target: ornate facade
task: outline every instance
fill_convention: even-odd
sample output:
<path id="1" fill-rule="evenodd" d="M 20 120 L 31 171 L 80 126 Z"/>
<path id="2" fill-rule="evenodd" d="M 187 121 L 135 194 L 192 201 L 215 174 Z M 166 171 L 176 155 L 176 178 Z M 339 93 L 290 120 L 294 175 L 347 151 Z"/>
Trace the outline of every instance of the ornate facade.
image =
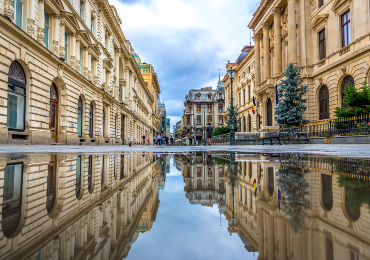
<path id="1" fill-rule="evenodd" d="M 335 107 L 341 107 L 345 94 L 344 87 L 349 83 L 358 87 L 365 81 L 369 81 L 369 39 L 370 27 L 368 1 L 351 1 L 347 0 L 329 1 L 322 0 L 274 1 L 263 0 L 260 4 L 248 26 L 253 32 L 255 45 L 253 57 L 246 56 L 242 64 L 251 63 L 254 70 L 251 76 L 251 83 L 254 87 L 253 92 L 256 102 L 256 115 L 251 119 L 252 126 L 248 127 L 248 118 L 246 125 L 246 130 L 267 131 L 278 127 L 274 119 L 275 95 L 275 87 L 284 76 L 285 68 L 290 61 L 302 69 L 301 74 L 304 84 L 308 85 L 306 118 L 312 122 L 333 119 Z M 243 87 L 243 82 L 239 82 L 239 77 L 244 78 L 244 69 L 237 69 L 241 64 L 237 64 L 234 86 L 234 97 L 237 101 L 239 93 L 238 89 Z M 231 84 L 227 74 L 223 80 L 226 84 L 226 88 Z M 236 64 L 227 64 L 227 70 L 231 66 Z M 240 116 L 245 116 L 245 111 Z"/>
<path id="2" fill-rule="evenodd" d="M 2 41 L 1 54 L 0 87 L 2 91 L 0 97 L 0 144 L 48 144 L 52 143 L 69 144 L 123 144 L 139 142 L 143 134 L 150 137 L 155 119 L 156 92 L 159 93 L 158 81 L 154 82 L 149 89 L 134 58 L 132 45 L 125 37 L 120 27 L 121 21 L 115 8 L 106 1 L 92 2 L 82 0 L 42 1 L 6 1 L 0 1 L 0 34 Z"/>

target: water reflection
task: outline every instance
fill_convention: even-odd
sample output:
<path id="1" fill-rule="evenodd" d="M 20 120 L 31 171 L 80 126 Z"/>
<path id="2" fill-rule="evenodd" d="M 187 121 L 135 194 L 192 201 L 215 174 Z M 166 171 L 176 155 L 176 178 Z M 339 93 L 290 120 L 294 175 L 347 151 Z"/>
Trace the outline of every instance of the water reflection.
<path id="1" fill-rule="evenodd" d="M 167 177 L 179 169 L 184 183 L 185 203 L 193 207 L 217 208 L 221 223 L 223 218 L 227 219 L 227 227 L 219 226 L 227 232 L 238 236 L 248 252 L 255 252 L 259 259 L 370 259 L 370 160 L 332 158 L 294 154 L 247 154 L 232 152 L 203 153 L 197 152 L 182 154 L 159 154 L 155 153 L 84 155 L 47 155 L 33 154 L 18 156 L 8 155 L 0 158 L 0 190 L 1 214 L 0 259 L 122 259 L 127 257 L 133 245 L 139 243 L 141 234 L 152 230 L 160 204 L 159 196 L 164 190 Z M 150 244 L 165 243 L 165 237 L 157 236 Z M 169 162 L 174 157 L 174 168 Z M 228 239 L 226 236 L 212 239 Z M 187 225 L 187 223 L 176 223 L 176 225 Z"/>

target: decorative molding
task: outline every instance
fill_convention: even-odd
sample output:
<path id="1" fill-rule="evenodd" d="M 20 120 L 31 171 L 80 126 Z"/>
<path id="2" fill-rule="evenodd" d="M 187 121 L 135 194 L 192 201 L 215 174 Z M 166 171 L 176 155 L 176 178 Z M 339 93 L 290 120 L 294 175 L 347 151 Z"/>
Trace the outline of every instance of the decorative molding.
<path id="1" fill-rule="evenodd" d="M 279 16 L 283 13 L 284 9 L 285 8 L 280 7 L 276 7 L 272 9 L 272 14 L 273 12 L 274 16 Z"/>
<path id="2" fill-rule="evenodd" d="M 322 15 L 318 15 L 314 20 L 311 25 L 312 29 L 317 32 L 320 29 L 322 29 L 322 26 L 319 25 L 326 24 L 329 16 L 329 14 L 324 14 Z"/>
<path id="3" fill-rule="evenodd" d="M 31 37 L 34 36 L 35 31 L 34 27 L 35 29 L 35 20 L 33 19 L 28 18 L 27 21 L 27 32 Z"/>
<path id="4" fill-rule="evenodd" d="M 4 16 L 5 16 L 11 19 L 12 22 L 14 23 L 13 17 L 14 13 L 14 2 L 11 0 L 5 0 L 4 7 Z"/>
<path id="5" fill-rule="evenodd" d="M 37 37 L 37 41 L 42 44 L 44 44 L 44 30 L 46 29 L 39 27 L 38 28 Z"/>

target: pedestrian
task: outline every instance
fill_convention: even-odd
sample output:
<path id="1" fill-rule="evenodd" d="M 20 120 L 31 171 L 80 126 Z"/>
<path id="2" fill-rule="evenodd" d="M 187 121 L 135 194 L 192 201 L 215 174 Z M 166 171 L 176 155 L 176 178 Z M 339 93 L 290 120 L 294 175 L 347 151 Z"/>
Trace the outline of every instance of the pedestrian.
<path id="1" fill-rule="evenodd" d="M 193 143 L 192 145 L 193 142 L 193 137 L 191 132 L 189 135 L 189 142 L 192 147 Z"/>
<path id="2" fill-rule="evenodd" d="M 163 134 L 161 132 L 160 137 L 160 146 L 162 146 L 163 142 Z"/>
<path id="3" fill-rule="evenodd" d="M 211 147 L 211 143 L 212 133 L 214 129 L 211 124 L 212 123 L 208 123 L 207 132 L 207 137 L 209 140 L 209 144 Z"/>
<path id="4" fill-rule="evenodd" d="M 144 134 L 142 137 L 143 141 L 143 145 L 147 144 L 145 142 L 146 136 Z"/>
<path id="5" fill-rule="evenodd" d="M 174 140 L 172 136 L 170 138 L 170 145 L 173 146 L 173 142 Z"/>
<path id="6" fill-rule="evenodd" d="M 159 133 L 158 133 L 156 141 L 156 145 L 158 145 L 159 147 L 160 143 L 161 137 Z"/>

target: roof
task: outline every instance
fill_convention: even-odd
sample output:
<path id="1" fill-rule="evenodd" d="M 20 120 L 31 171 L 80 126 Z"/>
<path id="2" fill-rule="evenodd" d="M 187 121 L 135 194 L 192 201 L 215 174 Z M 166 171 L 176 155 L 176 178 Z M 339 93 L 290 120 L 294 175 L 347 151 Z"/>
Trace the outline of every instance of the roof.
<path id="1" fill-rule="evenodd" d="M 251 46 L 251 45 L 249 46 L 244 46 L 244 48 L 243 48 L 241 53 L 237 59 L 236 59 L 235 63 L 239 65 L 247 55 L 253 48 L 255 46 Z"/>

